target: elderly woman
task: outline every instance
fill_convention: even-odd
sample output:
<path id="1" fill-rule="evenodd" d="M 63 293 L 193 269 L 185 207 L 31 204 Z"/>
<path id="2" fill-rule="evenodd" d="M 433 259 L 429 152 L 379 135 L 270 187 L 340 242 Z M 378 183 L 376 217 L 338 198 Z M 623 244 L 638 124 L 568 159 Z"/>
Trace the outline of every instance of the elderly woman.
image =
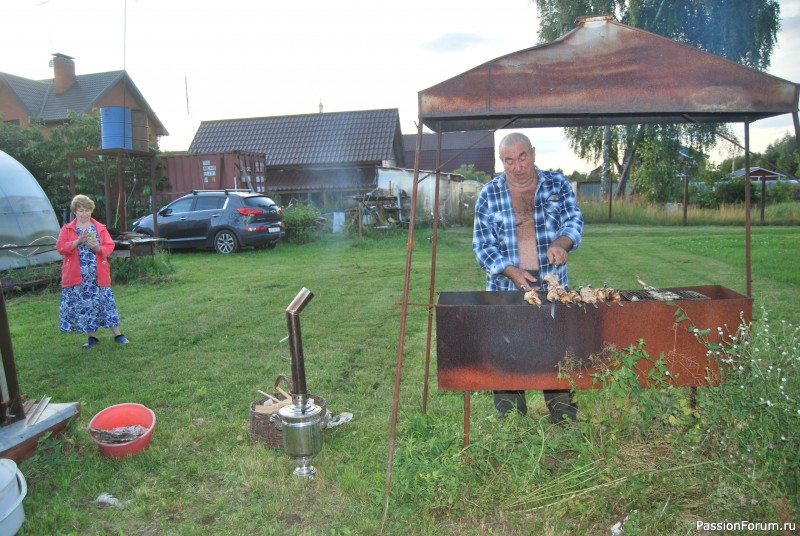
<path id="1" fill-rule="evenodd" d="M 56 244 L 57 251 L 63 256 L 62 271 L 62 292 L 60 304 L 59 323 L 62 332 L 88 333 L 88 339 L 82 346 L 87 350 L 100 342 L 96 335 L 97 328 L 111 328 L 115 342 L 119 344 L 128 344 L 128 340 L 119 330 L 120 321 L 115 301 L 111 289 L 110 265 L 108 259 L 114 249 L 115 245 L 105 226 L 91 217 L 95 206 L 93 201 L 85 195 L 76 195 L 71 202 L 71 208 L 76 217 L 72 222 L 63 226 Z"/>

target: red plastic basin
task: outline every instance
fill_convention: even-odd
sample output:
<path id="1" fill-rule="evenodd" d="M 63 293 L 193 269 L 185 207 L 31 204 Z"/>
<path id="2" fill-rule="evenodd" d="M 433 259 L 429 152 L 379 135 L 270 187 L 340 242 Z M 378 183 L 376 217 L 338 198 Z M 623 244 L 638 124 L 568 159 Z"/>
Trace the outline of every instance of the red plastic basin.
<path id="1" fill-rule="evenodd" d="M 149 446 L 156 421 L 155 413 L 145 406 L 137 403 L 121 403 L 107 408 L 96 414 L 89 423 L 89 428 L 95 428 L 107 430 L 119 427 L 138 425 L 147 428 L 147 432 L 142 436 L 132 441 L 118 444 L 110 444 L 97 440 L 90 432 L 90 437 L 98 446 L 103 455 L 114 458 L 122 458 L 139 453 Z"/>

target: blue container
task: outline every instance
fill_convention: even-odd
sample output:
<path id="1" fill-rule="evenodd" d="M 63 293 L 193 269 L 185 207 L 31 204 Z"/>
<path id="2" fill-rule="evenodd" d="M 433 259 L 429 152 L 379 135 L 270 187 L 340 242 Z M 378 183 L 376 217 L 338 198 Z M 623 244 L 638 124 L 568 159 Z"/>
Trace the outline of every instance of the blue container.
<path id="1" fill-rule="evenodd" d="M 129 150 L 133 148 L 131 109 L 126 107 L 104 107 L 100 109 L 101 119 L 101 145 L 102 149 L 107 149 L 120 148 Z"/>

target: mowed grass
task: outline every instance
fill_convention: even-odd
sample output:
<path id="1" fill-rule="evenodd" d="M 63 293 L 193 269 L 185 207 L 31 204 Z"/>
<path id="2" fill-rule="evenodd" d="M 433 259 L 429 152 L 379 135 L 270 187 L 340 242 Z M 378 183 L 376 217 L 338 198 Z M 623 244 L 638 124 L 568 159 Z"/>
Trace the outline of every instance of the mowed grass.
<path id="1" fill-rule="evenodd" d="M 443 454 L 461 443 L 462 394 L 436 391 L 434 355 L 428 413 L 436 422 L 436 450 L 425 444 L 414 450 L 415 430 L 429 426 L 421 415 L 428 309 L 412 304 L 408 315 L 398 429 L 402 453 L 397 460 L 387 512 L 384 520 L 384 490 L 407 245 L 402 235 L 362 240 L 328 236 L 308 245 L 280 244 L 276 249 L 225 256 L 208 252 L 172 253 L 175 272 L 164 284 L 116 286 L 114 290 L 122 318 L 122 330 L 133 343 L 124 347 L 113 344 L 110 333 L 100 332 L 101 344 L 88 352 L 79 348 L 85 338 L 57 331 L 59 293 L 54 291 L 6 299 L 21 390 L 31 400 L 51 395 L 53 402 L 81 402 L 79 424 L 61 438 L 48 442 L 22 468 L 29 485 L 23 534 L 373 534 L 511 534 L 606 531 L 634 508 L 648 511 L 643 502 L 654 500 L 647 533 L 691 534 L 692 520 L 726 512 L 725 501 L 738 501 L 753 490 L 736 479 L 722 479 L 718 498 L 707 499 L 709 481 L 720 481 L 717 467 L 670 449 L 668 438 L 658 448 L 660 464 L 692 465 L 681 472 L 643 476 L 641 462 L 652 459 L 652 445 L 632 443 L 620 454 L 630 460 L 622 474 L 613 474 L 597 460 L 582 473 L 598 489 L 567 505 L 542 498 L 535 513 L 517 509 L 512 498 L 494 493 L 508 483 L 531 485 L 516 492 L 568 486 L 575 478 L 571 447 L 561 451 L 562 460 L 541 453 L 566 443 L 573 432 L 546 424 L 542 403 L 533 395 L 531 423 L 495 421 L 489 393 L 473 396 L 473 442 L 478 450 L 473 460 Z M 621 289 L 637 288 L 636 275 L 657 287 L 719 284 L 745 292 L 744 230 L 733 227 L 668 228 L 593 224 L 586 228 L 583 246 L 570 257 L 572 285 L 607 283 Z M 300 316 L 309 390 L 325 397 L 333 413 L 351 412 L 353 422 L 324 432 L 324 449 L 314 461 L 319 476 L 309 483 L 291 476 L 292 464 L 284 452 L 250 441 L 249 408 L 260 390 L 271 392 L 276 375 L 290 373 L 285 309 L 303 286 L 316 295 Z M 800 229 L 782 227 L 753 229 L 753 313 L 796 323 L 800 313 L 796 300 L 800 286 Z M 82 427 L 102 408 L 122 402 L 137 402 L 154 409 L 158 419 L 151 448 L 125 461 L 103 458 Z M 469 229 L 441 230 L 437 248 L 436 291 L 482 290 L 485 275 L 475 266 Z M 418 228 L 411 272 L 411 303 L 427 304 L 431 274 L 431 230 Z M 507 463 L 481 465 L 481 451 L 505 454 Z M 95 500 L 105 492 L 124 502 L 124 508 L 104 507 Z M 765 507 L 740 514 L 770 516 L 776 511 Z M 419 478 L 429 484 L 418 491 L 411 482 Z M 659 509 L 673 517 L 659 524 Z M 792 501 L 773 489 L 778 500 Z"/>

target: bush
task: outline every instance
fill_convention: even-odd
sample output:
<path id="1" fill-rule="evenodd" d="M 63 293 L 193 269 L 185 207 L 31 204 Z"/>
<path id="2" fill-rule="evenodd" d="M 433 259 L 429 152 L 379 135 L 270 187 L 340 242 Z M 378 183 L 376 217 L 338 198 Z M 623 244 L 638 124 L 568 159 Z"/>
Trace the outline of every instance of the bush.
<path id="1" fill-rule="evenodd" d="M 796 394 L 800 388 L 800 333 L 797 328 L 783 321 L 775 323 L 770 322 L 767 312 L 763 311 L 763 320 L 757 324 L 729 332 L 732 326 L 721 326 L 717 328 L 719 335 L 727 339 L 728 344 L 711 346 L 709 350 L 717 355 L 725 366 L 723 370 L 723 382 L 717 387 L 703 389 L 698 399 L 702 421 L 696 433 L 705 449 L 733 472 L 753 481 L 785 490 L 790 496 L 797 497 L 800 490 L 800 406 Z"/>
<path id="2" fill-rule="evenodd" d="M 139 282 L 148 283 L 158 283 L 166 281 L 168 275 L 174 272 L 174 267 L 170 260 L 169 253 L 165 251 L 160 251 L 151 256 L 129 257 L 112 257 L 111 260 L 112 267 L 111 272 L 113 284 L 122 284 Z"/>
<path id="3" fill-rule="evenodd" d="M 744 203 L 745 199 L 745 181 L 743 178 L 734 180 L 726 181 L 717 184 L 711 196 L 712 206 L 715 208 L 721 205 L 732 205 Z M 760 189 L 751 186 L 751 206 L 756 205 L 760 200 Z"/>
<path id="4" fill-rule="evenodd" d="M 311 204 L 295 204 L 284 208 L 283 221 L 286 226 L 286 240 L 291 243 L 307 243 L 314 240 L 313 230 L 317 221 L 320 216 L 319 210 Z"/>
<path id="5" fill-rule="evenodd" d="M 791 202 L 797 199 L 800 192 L 800 188 L 797 184 L 779 183 L 772 186 L 768 186 L 766 190 L 766 201 L 769 203 L 784 203 Z M 760 186 L 758 188 L 760 192 Z"/>

